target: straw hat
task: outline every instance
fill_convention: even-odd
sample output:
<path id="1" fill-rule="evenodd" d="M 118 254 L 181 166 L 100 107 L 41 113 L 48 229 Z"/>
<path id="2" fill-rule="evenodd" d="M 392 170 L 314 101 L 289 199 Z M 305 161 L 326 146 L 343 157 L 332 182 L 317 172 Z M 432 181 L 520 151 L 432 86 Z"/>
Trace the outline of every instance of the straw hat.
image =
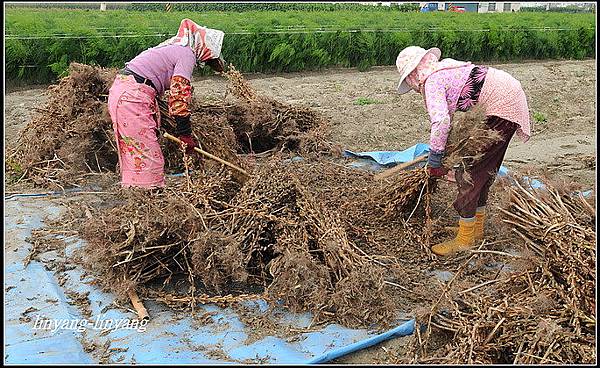
<path id="1" fill-rule="evenodd" d="M 435 55 L 438 60 L 441 55 L 441 49 L 434 47 L 427 50 L 417 46 L 410 46 L 401 51 L 397 58 L 396 63 L 397 69 L 401 76 L 397 89 L 400 94 L 403 94 L 411 90 L 411 89 L 405 81 L 405 78 L 415 69 L 426 54 L 431 53 Z"/>

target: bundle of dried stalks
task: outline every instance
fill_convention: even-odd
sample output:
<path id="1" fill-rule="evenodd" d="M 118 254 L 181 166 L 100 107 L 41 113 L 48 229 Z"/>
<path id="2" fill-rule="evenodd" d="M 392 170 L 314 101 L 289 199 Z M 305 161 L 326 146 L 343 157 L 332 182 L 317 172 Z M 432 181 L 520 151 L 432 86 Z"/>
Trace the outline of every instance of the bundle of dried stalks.
<path id="1" fill-rule="evenodd" d="M 596 359 L 595 327 L 596 323 L 595 222 L 595 211 L 589 200 L 572 194 L 572 190 L 547 183 L 546 190 L 528 190 L 520 183 L 510 189 L 511 197 L 509 205 L 502 209 L 504 220 L 524 242 L 525 254 L 511 263 L 515 270 L 500 278 L 495 278 L 464 290 L 445 293 L 449 314 L 434 309 L 431 320 L 434 334 L 445 331 L 454 335 L 444 348 L 428 349 L 429 334 L 416 358 L 421 362 L 441 362 L 455 364 L 512 364 L 553 364 L 593 363 Z"/>
<path id="2" fill-rule="evenodd" d="M 488 128 L 485 124 L 485 116 L 483 110 L 479 107 L 475 107 L 454 122 L 448 140 L 446 152 L 442 164 L 448 168 L 455 168 L 460 167 L 465 170 L 465 178 L 469 179 L 469 167 L 481 158 L 486 148 L 502 139 L 497 131 Z M 424 205 L 430 201 L 430 197 L 436 188 L 436 182 L 429 177 L 425 169 L 415 169 L 396 173 L 377 185 L 373 196 L 383 209 L 383 214 L 386 219 L 398 216 L 410 217 L 414 212 L 419 204 Z"/>
<path id="3" fill-rule="evenodd" d="M 469 166 L 481 159 L 486 148 L 495 143 L 499 142 L 502 138 L 499 132 L 488 128 L 485 122 L 486 117 L 483 108 L 477 105 L 467 112 L 463 113 L 461 117 L 456 119 L 451 129 L 448 139 L 446 154 L 442 162 L 444 166 L 449 168 L 456 167 L 460 167 L 468 172 Z"/>
<path id="4" fill-rule="evenodd" d="M 194 293 L 200 288 L 216 297 L 231 292 L 230 285 L 241 284 L 248 290 L 262 289 L 269 298 L 283 300 L 286 306 L 295 311 L 313 311 L 316 320 L 331 319 L 344 323 L 363 326 L 369 323 L 393 321 L 397 308 L 384 287 L 383 269 L 357 250 L 345 232 L 345 225 L 337 213 L 329 210 L 319 203 L 300 182 L 294 167 L 282 165 L 281 159 L 276 158 L 261 166 L 250 181 L 241 188 L 219 173 L 199 174 L 171 185 L 161 193 L 122 192 L 120 202 L 114 202 L 109 209 L 98 209 L 79 230 L 89 245 L 84 249 L 86 265 L 98 275 L 100 284 L 124 297 L 129 289 L 146 286 L 160 281 L 167 283 L 181 276 L 185 277 L 190 288 L 187 295 L 176 300 L 188 302 L 190 306 L 200 301 Z"/>
<path id="5" fill-rule="evenodd" d="M 258 96 L 255 90 L 251 87 L 249 83 L 240 72 L 236 69 L 234 65 L 230 64 L 227 71 L 222 74 L 230 81 L 227 89 L 227 93 L 231 93 L 238 98 L 247 102 L 252 102 L 257 100 Z"/>
<path id="6" fill-rule="evenodd" d="M 117 158 L 110 118 L 104 101 L 117 70 L 97 68 L 72 62 L 69 69 L 69 76 L 60 80 L 59 84 L 49 87 L 50 98 L 47 104 L 41 108 L 22 132 L 16 146 L 9 155 L 20 167 L 23 172 L 23 176 L 32 179 L 35 183 L 55 188 L 73 185 L 78 173 L 114 171 L 117 163 Z"/>
<path id="7" fill-rule="evenodd" d="M 387 181 L 375 187 L 371 199 L 382 211 L 382 218 L 388 219 L 400 216 L 407 219 L 413 214 L 420 205 L 424 206 L 427 202 L 430 195 L 435 191 L 436 185 L 436 181 L 430 178 L 426 168 L 418 168 L 412 170 L 402 171 L 392 177 Z"/>

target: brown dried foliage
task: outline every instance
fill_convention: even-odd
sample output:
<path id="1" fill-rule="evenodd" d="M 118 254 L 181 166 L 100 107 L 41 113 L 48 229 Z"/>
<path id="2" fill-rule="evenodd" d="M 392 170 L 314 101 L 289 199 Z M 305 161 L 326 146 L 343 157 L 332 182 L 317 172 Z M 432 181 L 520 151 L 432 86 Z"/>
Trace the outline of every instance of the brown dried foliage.
<path id="1" fill-rule="evenodd" d="M 503 221 L 509 225 L 517 238 L 524 241 L 525 251 L 511 272 L 500 278 L 490 280 L 488 285 L 481 285 L 475 290 L 456 292 L 448 285 L 443 299 L 450 310 L 446 313 L 432 307 L 430 317 L 432 332 L 418 346 L 417 362 L 463 364 L 484 364 L 497 363 L 520 364 L 554 364 L 593 363 L 596 359 L 595 327 L 596 323 L 595 268 L 596 257 L 595 210 L 589 199 L 573 194 L 572 189 L 546 179 L 546 190 L 534 190 L 521 183 L 509 188 L 510 202 L 502 209 Z M 445 346 L 432 349 L 428 346 L 428 338 L 446 332 L 452 333 L 451 341 L 446 341 Z"/>
<path id="2" fill-rule="evenodd" d="M 18 162 L 28 178 L 32 179 L 36 184 L 53 187 L 73 186 L 74 175 L 83 173 L 114 171 L 118 161 L 111 129 L 111 122 L 104 99 L 117 71 L 110 69 L 96 68 L 82 64 L 72 63 L 69 69 L 69 76 L 60 80 L 59 84 L 49 87 L 48 91 L 50 95 L 48 103 L 36 113 L 31 121 L 22 132 L 16 147 L 12 148 L 11 158 Z"/>
<path id="3" fill-rule="evenodd" d="M 9 149 L 7 168 L 41 186 L 64 189 L 78 185 L 83 174 L 105 172 L 117 172 L 118 161 L 114 134 L 106 103 L 109 89 L 116 74 L 117 69 L 105 69 L 72 62 L 69 74 L 56 85 L 49 87 L 49 101 L 23 130 L 16 146 Z M 292 151 L 306 153 L 330 152 L 334 145 L 326 141 L 327 120 L 309 108 L 292 106 L 258 95 L 241 75 L 233 69 L 226 76 L 231 79 L 229 88 L 234 94 L 236 100 L 192 105 L 192 129 L 202 149 L 239 166 L 245 166 L 237 154 L 282 151 Z M 160 139 L 167 173 L 183 172 L 182 153 L 177 144 L 166 139 Z M 158 99 L 161 116 L 161 127 L 167 131 L 172 131 L 174 123 L 168 112 L 166 101 Z M 201 158 L 194 156 L 195 165 L 200 166 Z M 249 98 L 252 93 L 256 98 Z"/>
<path id="4" fill-rule="evenodd" d="M 190 306 L 198 302 L 193 294 L 199 287 L 214 295 L 221 295 L 228 291 L 229 285 L 242 283 L 252 289 L 261 288 L 269 299 L 280 300 L 293 311 L 313 311 L 316 321 L 332 318 L 342 323 L 362 325 L 374 322 L 386 323 L 394 319 L 397 308 L 388 296 L 383 281 L 383 269 L 358 252 L 346 233 L 345 224 L 336 213 L 321 205 L 303 185 L 292 167 L 282 167 L 280 159 L 274 159 L 259 167 L 253 177 L 240 189 L 219 174 L 193 175 L 191 187 L 185 182 L 171 185 L 161 193 L 123 192 L 123 203 L 116 202 L 111 210 L 99 209 L 81 228 L 82 235 L 88 242 L 85 252 L 88 256 L 87 266 L 94 270 L 105 287 L 125 295 L 120 285 L 139 288 L 157 280 L 168 283 L 178 274 L 188 278 L 191 298 L 184 299 Z"/>

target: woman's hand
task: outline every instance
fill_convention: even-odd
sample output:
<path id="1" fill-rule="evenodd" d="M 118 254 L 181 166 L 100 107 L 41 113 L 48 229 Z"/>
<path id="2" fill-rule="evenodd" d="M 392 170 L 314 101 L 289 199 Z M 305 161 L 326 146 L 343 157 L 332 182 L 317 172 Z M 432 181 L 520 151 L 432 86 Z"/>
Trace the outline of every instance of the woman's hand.
<path id="1" fill-rule="evenodd" d="M 199 146 L 198 143 L 194 137 L 190 135 L 180 135 L 178 138 L 185 144 L 186 148 L 186 154 L 191 155 L 189 154 L 195 153 L 194 148 Z"/>
<path id="2" fill-rule="evenodd" d="M 428 172 L 431 177 L 441 178 L 447 174 L 448 174 L 449 170 L 443 167 L 428 167 Z"/>
<path id="3" fill-rule="evenodd" d="M 440 178 L 448 174 L 449 170 L 442 166 L 442 160 L 444 153 L 442 152 L 437 152 L 431 151 L 428 156 L 427 167 L 429 175 L 432 177 Z"/>

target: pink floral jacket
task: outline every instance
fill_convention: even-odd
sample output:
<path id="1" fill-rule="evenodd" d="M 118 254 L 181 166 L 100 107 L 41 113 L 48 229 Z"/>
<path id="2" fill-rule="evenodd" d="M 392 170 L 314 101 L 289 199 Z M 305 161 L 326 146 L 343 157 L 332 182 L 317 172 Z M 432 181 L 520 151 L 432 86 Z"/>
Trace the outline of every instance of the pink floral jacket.
<path id="1" fill-rule="evenodd" d="M 465 97 L 461 106 L 457 106 L 461 96 L 470 96 L 472 85 L 467 84 L 471 71 L 477 66 L 472 64 L 457 68 L 440 70 L 430 75 L 425 82 L 423 90 L 426 107 L 429 115 L 431 124 L 430 149 L 432 153 L 439 154 L 444 152 L 451 127 L 452 118 L 456 110 L 465 111 L 477 103 L 481 105 L 484 109 L 486 116 L 496 116 L 518 124 L 517 135 L 525 142 L 530 138 L 532 129 L 530 122 L 527 100 L 521 85 L 518 81 L 507 73 L 490 67 L 486 68 L 487 72 L 477 101 Z"/>
<path id="2" fill-rule="evenodd" d="M 436 153 L 440 153 L 444 151 L 450 130 L 452 118 L 457 108 L 457 104 L 462 90 L 469 77 L 471 71 L 476 65 L 471 64 L 458 68 L 440 70 L 430 75 L 427 79 L 424 85 L 424 97 L 431 124 L 430 150 Z"/>

